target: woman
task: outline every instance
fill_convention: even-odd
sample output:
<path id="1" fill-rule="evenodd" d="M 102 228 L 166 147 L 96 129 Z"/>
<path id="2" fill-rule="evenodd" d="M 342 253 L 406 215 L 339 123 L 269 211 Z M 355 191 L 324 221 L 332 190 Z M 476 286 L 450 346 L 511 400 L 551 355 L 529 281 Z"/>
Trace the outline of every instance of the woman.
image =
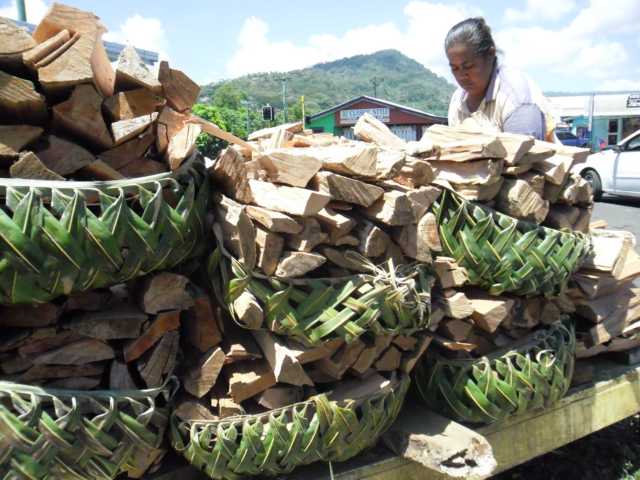
<path id="1" fill-rule="evenodd" d="M 498 60 L 496 47 L 489 27 L 483 18 L 470 18 L 457 24 L 449 31 L 445 40 L 445 49 L 452 73 L 460 87 L 453 95 L 450 103 L 448 117 L 449 125 L 454 126 L 474 121 L 482 127 L 486 128 L 490 127 L 505 132 L 531 135 L 540 140 L 552 140 L 554 123 L 546 100 L 538 88 L 524 75 L 520 72 L 501 64 Z"/>

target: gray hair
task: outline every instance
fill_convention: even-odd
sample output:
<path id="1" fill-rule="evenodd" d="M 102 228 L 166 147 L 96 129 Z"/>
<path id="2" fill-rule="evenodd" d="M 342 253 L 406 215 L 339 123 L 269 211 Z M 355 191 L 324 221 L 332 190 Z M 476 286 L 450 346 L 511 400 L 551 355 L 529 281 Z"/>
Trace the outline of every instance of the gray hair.
<path id="1" fill-rule="evenodd" d="M 453 26 L 449 31 L 445 39 L 445 51 L 447 51 L 456 44 L 465 44 L 472 48 L 476 56 L 487 56 L 491 50 L 496 48 L 491 32 L 490 28 L 482 17 L 469 18 Z"/>

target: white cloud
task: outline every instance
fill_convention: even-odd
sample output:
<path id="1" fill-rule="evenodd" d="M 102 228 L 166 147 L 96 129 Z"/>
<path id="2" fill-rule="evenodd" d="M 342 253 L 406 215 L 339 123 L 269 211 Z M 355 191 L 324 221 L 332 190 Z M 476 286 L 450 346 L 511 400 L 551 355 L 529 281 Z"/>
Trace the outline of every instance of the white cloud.
<path id="1" fill-rule="evenodd" d="M 620 79 L 615 79 L 613 80 L 606 80 L 599 86 L 598 90 L 611 91 L 637 90 L 640 91 L 640 80 Z"/>
<path id="2" fill-rule="evenodd" d="M 562 18 L 576 8 L 576 4 L 574 0 L 526 0 L 526 6 L 522 9 L 506 8 L 504 18 L 506 22 L 517 22 L 541 20 L 548 20 L 555 21 Z"/>
<path id="3" fill-rule="evenodd" d="M 130 44 L 136 47 L 153 51 L 158 52 L 161 59 L 168 59 L 168 39 L 161 20 L 151 17 L 145 17 L 138 14 L 129 17 L 119 26 L 117 30 L 109 31 L 103 36 L 104 40 L 126 44 Z"/>
<path id="4" fill-rule="evenodd" d="M 39 23 L 46 13 L 49 7 L 46 1 L 40 0 L 29 0 L 25 2 L 26 6 L 26 16 L 29 23 L 35 24 Z M 16 0 L 11 0 L 8 4 L 4 3 L 0 8 L 0 17 L 6 17 L 18 20 L 18 12 Z"/>

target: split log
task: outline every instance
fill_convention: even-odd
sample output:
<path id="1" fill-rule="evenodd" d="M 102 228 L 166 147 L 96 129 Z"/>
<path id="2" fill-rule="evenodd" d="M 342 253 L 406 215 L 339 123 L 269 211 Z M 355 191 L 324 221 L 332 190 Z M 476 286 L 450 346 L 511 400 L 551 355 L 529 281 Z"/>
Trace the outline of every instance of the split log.
<path id="1" fill-rule="evenodd" d="M 249 217 L 245 212 L 243 206 L 224 196 L 220 196 L 216 204 L 217 219 L 224 235 L 227 244 L 237 259 L 250 271 L 254 269 L 257 261 L 256 238 L 256 229 L 253 223 Z"/>
<path id="2" fill-rule="evenodd" d="M 307 216 L 311 216 L 316 214 L 327 205 L 331 197 L 325 193 L 317 192 L 296 187 L 278 186 L 266 182 L 250 179 L 249 186 L 254 204 L 266 208 L 294 215 Z"/>
<path id="3" fill-rule="evenodd" d="M 344 343 L 343 339 L 337 338 L 332 339 L 312 347 L 306 347 L 294 340 L 287 338 L 286 340 L 289 352 L 301 364 L 305 364 L 326 358 L 332 356 Z"/>
<path id="4" fill-rule="evenodd" d="M 126 363 L 116 360 L 112 360 L 109 375 L 109 389 L 116 390 L 134 390 L 138 388 L 132 376 Z"/>
<path id="5" fill-rule="evenodd" d="M 406 144 L 403 140 L 396 136 L 391 131 L 386 125 L 369 114 L 366 113 L 359 118 L 354 127 L 354 135 L 359 138 L 367 142 L 375 143 L 379 146 L 401 150 L 403 150 Z"/>
<path id="6" fill-rule="evenodd" d="M 303 226 L 294 219 L 283 213 L 251 205 L 245 205 L 245 213 L 249 215 L 252 219 L 259 223 L 271 232 L 296 234 L 301 233 Z"/>
<path id="7" fill-rule="evenodd" d="M 78 170 L 91 164 L 95 159 L 92 153 L 80 146 L 74 143 L 53 135 L 49 135 L 46 139 L 46 143 L 35 151 L 39 159 L 44 163 L 46 167 L 58 174 L 64 176 L 70 175 Z"/>
<path id="8" fill-rule="evenodd" d="M 472 315 L 474 311 L 473 305 L 464 293 L 453 290 L 444 290 L 444 296 L 438 298 L 438 300 L 442 305 L 446 315 L 455 319 L 460 319 L 468 317 Z"/>
<path id="9" fill-rule="evenodd" d="M 197 101 L 200 91 L 200 87 L 181 71 L 175 69 L 171 69 L 166 61 L 160 62 L 158 78 L 162 86 L 164 94 L 168 104 L 175 110 L 179 112 L 184 112 L 191 109 L 192 105 Z"/>
<path id="10" fill-rule="evenodd" d="M 576 307 L 576 314 L 582 318 L 594 323 L 599 323 L 615 314 L 616 311 L 623 309 L 628 309 L 634 295 L 631 289 L 621 289 L 616 292 L 593 299 L 575 299 Z"/>
<path id="11" fill-rule="evenodd" d="M 71 330 L 80 335 L 105 340 L 128 339 L 133 339 L 139 336 L 143 323 L 147 320 L 148 316 L 137 308 L 130 305 L 123 304 L 121 305 L 114 305 L 109 308 L 91 312 L 85 312 L 71 317 L 71 320 L 65 323 L 63 327 Z"/>
<path id="12" fill-rule="evenodd" d="M 261 139 L 271 138 L 273 134 L 280 130 L 284 130 L 292 134 L 299 133 L 303 132 L 303 127 L 302 122 L 293 122 L 291 123 L 283 124 L 275 127 L 271 127 L 258 130 L 251 132 L 248 136 L 248 141 L 253 141 Z"/>
<path id="13" fill-rule="evenodd" d="M 390 346 L 383 354 L 380 359 L 377 360 L 374 365 L 375 369 L 379 371 L 394 371 L 400 368 L 401 363 L 402 359 L 402 355 L 399 349 L 394 346 Z"/>
<path id="14" fill-rule="evenodd" d="M 503 177 L 499 177 L 496 182 L 480 185 L 465 185 L 451 184 L 451 188 L 464 198 L 471 201 L 485 202 L 489 202 L 494 199 L 499 192 L 503 184 Z"/>
<path id="15" fill-rule="evenodd" d="M 357 246 L 361 243 L 358 238 L 352 235 L 346 235 L 334 239 L 330 239 L 329 243 L 334 246 L 338 247 L 339 246 Z"/>
<path id="16" fill-rule="evenodd" d="M 106 163 L 99 159 L 93 160 L 93 162 L 86 166 L 81 168 L 77 173 L 80 178 L 87 178 L 93 180 L 101 180 L 103 181 L 118 180 L 126 178 L 123 174 L 116 170 Z"/>
<path id="17" fill-rule="evenodd" d="M 292 250 L 309 253 L 322 243 L 326 242 L 328 238 L 327 234 L 323 232 L 319 223 L 315 218 L 311 217 L 302 217 L 303 230 L 297 234 L 287 236 L 287 246 Z"/>
<path id="18" fill-rule="evenodd" d="M 393 177 L 394 181 L 402 185 L 411 189 L 416 189 L 429 184 L 435 179 L 435 173 L 430 163 L 413 157 L 407 156 L 403 165 L 397 175 Z"/>
<path id="19" fill-rule="evenodd" d="M 306 187 L 309 182 L 318 172 L 322 166 L 322 161 L 312 156 L 307 154 L 307 149 L 282 149 L 271 150 L 262 155 L 258 156 L 258 161 L 267 174 L 267 180 L 276 183 L 284 184 L 296 187 Z"/>
<path id="20" fill-rule="evenodd" d="M 436 153 L 427 158 L 432 162 L 432 166 L 436 167 L 436 163 L 441 161 L 456 162 L 466 162 L 476 160 L 489 158 L 496 159 L 504 159 L 507 155 L 506 150 L 500 141 L 494 136 L 489 136 L 480 137 L 474 136 L 472 138 L 439 144 L 436 143 L 437 146 Z M 424 133 L 427 135 L 428 130 Z"/>
<path id="21" fill-rule="evenodd" d="M 319 267 L 326 262 L 326 258 L 320 254 L 301 252 L 293 252 L 289 251 L 284 253 L 279 262 L 275 273 L 276 277 L 283 278 L 293 278 L 303 276 Z"/>
<path id="22" fill-rule="evenodd" d="M 474 310 L 471 317 L 476 326 L 489 333 L 494 333 L 503 321 L 510 316 L 515 304 L 514 300 L 505 297 L 491 296 L 477 290 L 467 293 L 467 297 L 470 301 Z"/>
<path id="23" fill-rule="evenodd" d="M 17 349 L 17 352 L 20 357 L 29 357 L 55 349 L 74 342 L 83 339 L 84 337 L 73 332 L 63 330 L 57 333 L 55 329 L 50 332 L 41 332 L 48 329 L 40 328 L 29 335 L 27 332 L 27 337 Z"/>
<path id="24" fill-rule="evenodd" d="M 430 245 L 428 240 L 430 225 L 428 225 L 431 219 L 426 216 L 417 224 L 410 224 L 402 227 L 395 239 L 405 255 L 421 262 L 431 263 L 432 258 Z"/>
<path id="25" fill-rule="evenodd" d="M 359 205 L 365 207 L 369 207 L 384 194 L 384 190 L 377 186 L 334 173 L 322 171 L 316 174 L 312 181 L 312 187 L 321 192 L 331 196 L 332 200 L 342 201 Z"/>
<path id="26" fill-rule="evenodd" d="M 129 163 L 118 170 L 121 174 L 128 178 L 133 178 L 154 175 L 167 172 L 168 170 L 167 166 L 163 163 L 147 159 L 143 159 L 138 161 Z"/>
<path id="27" fill-rule="evenodd" d="M 171 311 L 158 314 L 154 321 L 151 324 L 139 337 L 126 345 L 123 350 L 124 362 L 129 363 L 139 358 L 159 341 L 165 333 L 178 329 L 180 325 L 180 311 Z"/>
<path id="28" fill-rule="evenodd" d="M 578 218 L 574 224 L 573 227 L 574 230 L 584 233 L 589 233 L 589 226 L 593 209 L 593 204 L 586 208 L 579 208 L 579 212 Z"/>
<path id="29" fill-rule="evenodd" d="M 59 33 L 67 32 L 69 36 L 68 38 L 55 48 L 47 52 L 47 54 L 32 65 L 26 65 L 36 71 L 41 69 L 47 66 L 57 59 L 74 45 L 80 38 L 80 33 L 76 32 L 72 34 L 65 29 Z M 51 45 L 57 44 L 60 40 L 56 34 L 55 36 L 46 41 L 54 40 Z"/>
<path id="30" fill-rule="evenodd" d="M 176 416 L 183 421 L 203 420 L 208 421 L 216 421 L 220 418 L 209 411 L 209 408 L 201 403 L 191 400 L 185 400 L 183 401 L 178 401 L 174 410 Z"/>
<path id="31" fill-rule="evenodd" d="M 197 365 L 188 370 L 183 379 L 183 386 L 189 393 L 198 398 L 201 398 L 209 392 L 215 384 L 222 369 L 225 359 L 225 355 L 220 347 L 210 350 L 201 357 Z"/>
<path id="32" fill-rule="evenodd" d="M 387 249 L 390 240 L 388 235 L 376 225 L 368 221 L 364 221 L 358 231 L 359 241 L 358 249 L 362 255 L 373 258 L 382 255 Z"/>
<path id="33" fill-rule="evenodd" d="M 267 275 L 272 275 L 275 271 L 284 247 L 284 241 L 283 237 L 273 232 L 256 227 L 256 243 L 258 247 L 258 253 L 257 266 Z"/>
<path id="34" fill-rule="evenodd" d="M 313 383 L 297 359 L 295 353 L 288 348 L 286 341 L 266 331 L 252 331 L 254 337 L 261 349 L 265 358 L 269 364 L 278 383 L 286 383 L 297 386 L 309 385 L 313 386 Z"/>
<path id="35" fill-rule="evenodd" d="M 147 352 L 138 362 L 138 370 L 147 387 L 152 388 L 162 385 L 164 376 L 172 372 L 175 366 L 176 358 L 179 347 L 179 333 L 176 331 L 171 331 L 164 334 L 161 340 L 156 344 L 151 353 Z"/>
<path id="36" fill-rule="evenodd" d="M 237 362 L 243 362 L 249 360 L 255 360 L 262 359 L 263 355 L 250 332 L 247 330 L 238 326 L 231 320 L 225 323 L 224 328 L 223 349 L 225 352 L 225 364 L 229 364 Z"/>
<path id="37" fill-rule="evenodd" d="M 36 44 L 30 36 L 32 42 L 33 42 L 34 47 L 22 53 L 22 60 L 25 65 L 33 70 L 37 69 L 36 65 L 44 59 L 49 57 L 55 52 L 68 43 L 71 38 L 70 30 L 64 29 L 41 43 Z"/>
<path id="38" fill-rule="evenodd" d="M 204 294 L 199 294 L 194 297 L 194 306 L 185 312 L 182 321 L 184 328 L 183 333 L 190 344 L 201 352 L 205 352 L 211 348 L 217 346 L 222 340 L 218 319 L 208 296 Z"/>
<path id="39" fill-rule="evenodd" d="M 549 202 L 543 200 L 541 196 L 524 180 L 506 178 L 496 200 L 496 208 L 506 214 L 520 219 L 533 221 L 539 224 L 545 219 L 549 211 Z"/>
<path id="40" fill-rule="evenodd" d="M 162 311 L 173 310 L 184 310 L 193 306 L 194 302 L 192 295 L 186 290 L 190 280 L 184 276 L 167 272 L 152 275 L 146 278 L 143 283 L 138 297 L 141 308 L 147 313 L 156 314 Z"/>
<path id="41" fill-rule="evenodd" d="M 36 42 L 32 38 L 25 29 L 19 27 L 11 20 L 2 18 L 0 21 L 0 65 L 4 67 L 19 67 L 22 62 L 23 51 L 26 54 L 36 46 Z"/>
<path id="42" fill-rule="evenodd" d="M 412 204 L 406 194 L 395 191 L 384 192 L 383 196 L 369 207 L 362 210 L 364 216 L 370 219 L 379 221 L 387 225 L 396 226 L 408 225 L 414 222 L 414 216 Z"/>
<path id="43" fill-rule="evenodd" d="M 356 221 L 349 217 L 333 210 L 329 207 L 325 207 L 316 214 L 317 220 L 323 224 L 328 230 L 330 239 L 333 243 L 339 238 L 347 235 L 356 225 Z"/>
<path id="44" fill-rule="evenodd" d="M 222 192 L 227 196 L 243 203 L 251 203 L 253 200 L 248 180 L 257 176 L 250 170 L 250 164 L 245 162 L 241 154 L 234 148 L 230 147 L 223 151 L 209 171 L 214 181 L 222 188 Z M 160 135 L 161 124 L 158 122 L 158 134 Z"/>
<path id="45" fill-rule="evenodd" d="M 182 163 L 186 159 L 196 150 L 196 141 L 202 130 L 199 125 L 187 124 L 169 141 L 167 152 L 167 158 L 171 169 L 176 170 Z"/>
<path id="46" fill-rule="evenodd" d="M 279 386 L 277 387 L 269 388 L 261 394 L 258 400 L 258 404 L 267 409 L 273 410 L 288 406 L 303 401 L 303 389 L 296 387 L 289 387 Z"/>
<path id="47" fill-rule="evenodd" d="M 574 161 L 572 157 L 557 154 L 542 161 L 535 163 L 532 168 L 540 173 L 544 174 L 546 180 L 551 183 L 557 185 L 564 185 Z"/>
<path id="48" fill-rule="evenodd" d="M 177 112 L 168 106 L 165 106 L 160 113 L 157 120 L 157 132 L 156 147 L 159 154 L 165 154 L 169 145 L 170 140 L 186 125 L 190 117 L 187 115 Z"/>
<path id="49" fill-rule="evenodd" d="M 432 165 L 435 176 L 435 180 L 442 181 L 442 180 L 461 185 L 481 185 L 494 183 L 501 175 L 503 168 L 503 160 L 482 159 L 465 162 L 434 161 Z"/>
<path id="50" fill-rule="evenodd" d="M 473 324 L 459 319 L 452 319 L 447 319 L 441 322 L 438 329 L 438 333 L 450 340 L 457 342 L 464 342 L 468 340 L 473 330 Z"/>
<path id="51" fill-rule="evenodd" d="M 355 253 L 355 250 L 343 249 L 337 249 L 329 247 L 322 247 L 320 251 L 324 257 L 332 263 L 343 269 L 359 272 L 367 272 L 368 270 L 363 264 L 348 255 L 350 253 Z"/>
<path id="52" fill-rule="evenodd" d="M 625 328 L 640 319 L 640 294 L 637 289 L 634 289 L 633 296 L 626 308 L 616 310 L 613 315 L 611 315 L 602 322 L 595 325 L 589 329 L 587 337 L 588 345 L 593 346 L 601 344 L 625 332 Z"/>
<path id="53" fill-rule="evenodd" d="M 5 121 L 10 120 L 15 123 L 24 122 L 42 124 L 46 122 L 47 118 L 47 108 L 44 96 L 37 92 L 34 86 L 33 82 L 0 71 L 0 108 L 3 112 L 3 116 L 7 117 Z"/>
<path id="54" fill-rule="evenodd" d="M 468 275 L 467 271 L 464 267 L 460 267 L 453 258 L 438 256 L 433 262 L 433 266 L 436 274 L 436 278 L 439 280 L 440 286 L 444 289 L 455 287 L 459 287 L 465 284 L 468 280 Z"/>
<path id="55" fill-rule="evenodd" d="M 35 365 L 19 377 L 19 380 L 25 382 L 32 382 L 40 380 L 50 380 L 62 378 L 87 377 L 90 376 L 99 376 L 103 375 L 105 368 L 103 364 L 97 364 L 73 365 Z"/>
<path id="56" fill-rule="evenodd" d="M 246 415 L 246 411 L 239 402 L 238 403 L 231 398 L 220 398 L 218 402 L 219 412 L 219 418 L 224 418 L 241 415 Z"/>
<path id="57" fill-rule="evenodd" d="M 359 338 L 348 344 L 343 345 L 331 358 L 326 358 L 314 363 L 314 366 L 318 368 L 319 371 L 327 375 L 334 380 L 340 380 L 351 366 L 355 364 L 366 345 Z"/>
<path id="58" fill-rule="evenodd" d="M 438 199 L 442 192 L 441 189 L 435 186 L 427 186 L 425 187 L 421 187 L 417 189 L 409 191 L 406 195 L 411 203 L 414 213 L 416 222 L 417 221 L 422 218 L 430 208 L 433 203 Z"/>
<path id="59" fill-rule="evenodd" d="M 249 290 L 244 290 L 233 302 L 232 307 L 237 321 L 244 327 L 248 329 L 253 330 L 261 328 L 264 321 L 264 312 L 255 296 Z"/>
<path id="60" fill-rule="evenodd" d="M 30 358 L 26 358 L 18 356 L 10 356 L 1 360 L 0 361 L 0 370 L 3 374 L 8 375 L 14 375 L 19 373 L 24 372 L 33 366 L 33 363 Z"/>
<path id="61" fill-rule="evenodd" d="M 49 326 L 57 323 L 63 310 L 60 307 L 52 303 L 46 303 L 42 304 L 31 304 L 7 306 L 0 306 L 0 326 L 5 327 L 16 327 L 20 328 L 39 327 Z"/>
<path id="62" fill-rule="evenodd" d="M 18 158 L 20 151 L 40 137 L 43 132 L 43 128 L 27 125 L 0 125 L 0 161 L 7 160 L 12 161 Z"/>
<path id="63" fill-rule="evenodd" d="M 114 142 L 114 146 L 120 145 L 125 142 L 134 138 L 146 131 L 157 118 L 158 114 L 155 112 L 152 113 L 128 119 L 118 121 L 111 124 L 111 128 L 113 133 Z"/>
<path id="64" fill-rule="evenodd" d="M 103 103 L 104 108 L 110 117 L 112 121 L 116 122 L 152 114 L 164 106 L 165 102 L 164 98 L 145 88 L 137 89 L 118 93 L 105 99 Z"/>
<path id="65" fill-rule="evenodd" d="M 589 228 L 590 230 L 601 229 L 605 229 L 608 227 L 608 223 L 606 220 L 602 219 L 598 219 L 596 220 L 595 220 L 589 224 Z"/>
<path id="66" fill-rule="evenodd" d="M 577 221 L 580 214 L 580 208 L 559 204 L 551 205 L 544 223 L 547 226 L 557 229 L 573 229 L 573 226 Z"/>
<path id="67" fill-rule="evenodd" d="M 408 354 L 403 356 L 400 369 L 404 372 L 408 374 L 412 372 L 415 366 L 430 344 L 432 340 L 432 337 L 428 335 L 420 335 L 418 339 L 418 343 L 417 347 L 413 349 L 413 351 Z"/>
<path id="68" fill-rule="evenodd" d="M 548 200 L 544 195 L 546 183 L 543 175 L 539 173 L 529 171 L 519 177 L 522 180 L 528 183 L 532 190 L 538 194 L 538 195 L 546 200 Z"/>
<path id="69" fill-rule="evenodd" d="M 397 150 L 383 148 L 379 148 L 377 152 L 376 163 L 376 179 L 381 180 L 390 179 L 398 175 L 405 162 L 406 155 L 404 152 Z"/>
<path id="70" fill-rule="evenodd" d="M 375 178 L 377 171 L 376 167 L 377 155 L 376 147 L 361 143 L 351 143 L 344 145 L 335 145 L 325 146 L 320 148 L 316 147 L 304 148 L 306 154 L 314 157 L 322 162 L 322 169 L 343 175 L 349 176 L 369 178 Z"/>
<path id="71" fill-rule="evenodd" d="M 98 158 L 114 169 L 119 170 L 132 164 L 141 163 L 145 161 L 145 156 L 150 147 L 155 142 L 155 137 L 151 129 L 149 129 L 136 137 L 113 148 L 99 154 Z"/>
<path id="72" fill-rule="evenodd" d="M 633 243 L 631 238 L 623 232 L 612 230 L 598 230 L 593 232 L 591 237 L 592 249 L 589 254 L 582 263 L 582 268 L 606 272 L 610 272 L 612 276 L 618 277 L 625 264 Z"/>
<path id="73" fill-rule="evenodd" d="M 160 82 L 146 66 L 133 46 L 127 45 L 120 53 L 117 63 L 115 84 L 118 90 L 129 90 L 139 88 L 144 88 L 153 92 L 162 93 L 162 86 Z"/>
<path id="74" fill-rule="evenodd" d="M 113 348 L 106 343 L 95 339 L 83 339 L 46 352 L 32 358 L 32 362 L 36 365 L 74 365 L 79 366 L 91 363 L 114 358 L 115 354 Z"/>
<path id="75" fill-rule="evenodd" d="M 228 376 L 229 380 L 229 395 L 238 403 L 254 396 L 272 387 L 277 383 L 274 374 L 268 364 L 264 361 L 252 361 L 250 362 L 244 362 L 234 363 L 225 368 L 225 372 Z"/>
<path id="76" fill-rule="evenodd" d="M 11 165 L 10 170 L 10 175 L 14 178 L 35 179 L 61 181 L 66 179 L 46 167 L 38 157 L 32 152 L 24 152 L 19 155 L 19 160 Z"/>

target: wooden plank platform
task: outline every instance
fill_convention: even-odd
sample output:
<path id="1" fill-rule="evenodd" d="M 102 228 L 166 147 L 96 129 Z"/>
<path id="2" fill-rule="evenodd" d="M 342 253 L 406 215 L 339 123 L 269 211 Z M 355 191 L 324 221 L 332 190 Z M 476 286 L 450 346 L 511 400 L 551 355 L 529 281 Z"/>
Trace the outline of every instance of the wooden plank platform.
<path id="1" fill-rule="evenodd" d="M 595 382 L 571 390 L 565 398 L 549 409 L 530 413 L 493 425 L 476 430 L 490 442 L 499 466 L 494 474 L 508 469 L 611 425 L 640 411 L 640 365 L 627 366 L 595 358 Z M 396 456 L 383 446 L 379 446 L 349 461 L 332 465 L 334 478 L 341 480 L 439 480 L 449 478 L 417 463 Z M 202 480 L 206 478 L 191 467 L 175 465 L 166 468 L 164 472 L 148 477 L 156 480 Z M 329 477 L 329 465 L 317 464 L 298 469 L 292 474 L 278 478 L 290 480 L 323 480 Z M 424 408 L 410 401 L 403 410 L 402 415 L 407 416 L 417 429 L 427 423 L 429 414 Z"/>

